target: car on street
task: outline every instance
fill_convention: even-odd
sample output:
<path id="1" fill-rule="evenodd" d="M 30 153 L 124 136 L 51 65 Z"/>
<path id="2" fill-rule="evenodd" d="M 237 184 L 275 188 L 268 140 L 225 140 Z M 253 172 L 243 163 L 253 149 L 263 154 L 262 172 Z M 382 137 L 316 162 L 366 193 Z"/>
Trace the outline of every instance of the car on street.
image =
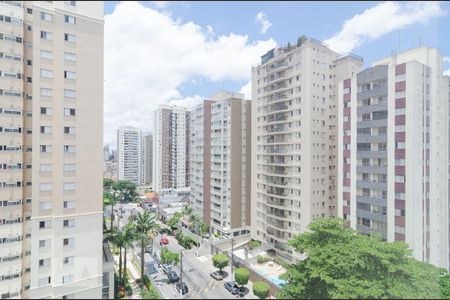
<path id="1" fill-rule="evenodd" d="M 224 286 L 231 294 L 236 295 L 239 293 L 239 288 L 237 284 L 235 282 L 231 281 L 230 282 L 226 282 L 224 285 Z"/>
<path id="2" fill-rule="evenodd" d="M 183 295 L 187 293 L 188 293 L 188 289 L 187 285 L 183 282 L 178 282 L 176 285 L 177 292 L 182 294 Z"/>
<path id="3" fill-rule="evenodd" d="M 167 264 L 164 264 L 160 267 L 162 267 L 164 273 L 167 274 L 171 271 L 172 271 L 172 267 L 171 266 Z"/>
<path id="4" fill-rule="evenodd" d="M 210 275 L 211 277 L 217 280 L 223 280 L 223 273 L 220 271 L 216 271 L 212 273 L 210 273 Z"/>
<path id="5" fill-rule="evenodd" d="M 165 245 L 169 244 L 169 241 L 167 237 L 162 237 L 160 241 L 160 245 Z"/>
<path id="6" fill-rule="evenodd" d="M 171 270 L 170 270 L 167 274 L 169 281 L 169 282 L 174 283 L 172 282 L 177 282 L 179 281 L 179 277 L 177 273 L 175 271 Z"/>

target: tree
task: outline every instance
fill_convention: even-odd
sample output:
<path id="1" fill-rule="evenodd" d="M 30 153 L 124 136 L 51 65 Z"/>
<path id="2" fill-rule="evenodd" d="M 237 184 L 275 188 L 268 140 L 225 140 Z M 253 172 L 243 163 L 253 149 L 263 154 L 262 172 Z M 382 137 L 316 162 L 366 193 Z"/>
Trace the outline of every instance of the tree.
<path id="1" fill-rule="evenodd" d="M 103 182 L 103 188 L 104 190 L 103 195 L 103 199 L 104 207 L 109 205 L 111 206 L 110 221 L 110 231 L 114 230 L 113 229 L 114 213 L 113 208 L 117 201 L 116 194 L 115 189 L 114 191 L 115 185 L 115 181 L 112 180 L 104 177 Z"/>
<path id="2" fill-rule="evenodd" d="M 172 264 L 177 264 L 180 260 L 180 256 L 178 253 L 172 252 L 166 247 L 163 247 L 160 253 L 161 259 L 160 259 L 162 264 L 167 264 L 171 265 Z"/>
<path id="3" fill-rule="evenodd" d="M 269 285 L 265 282 L 261 281 L 255 281 L 253 284 L 252 288 L 253 290 L 253 294 L 257 296 L 257 297 L 261 299 L 265 299 L 268 297 L 270 289 Z"/>
<path id="4" fill-rule="evenodd" d="M 149 213 L 148 211 L 144 211 L 144 213 L 139 212 L 136 217 L 136 232 L 141 242 L 141 253 L 140 257 L 141 263 L 141 280 L 143 280 L 144 272 L 144 264 L 145 242 L 148 241 L 149 234 L 151 230 L 154 230 L 157 225 L 155 221 L 155 213 Z"/>
<path id="5" fill-rule="evenodd" d="M 179 212 L 177 212 L 168 220 L 167 220 L 166 224 L 172 228 L 170 229 L 174 229 L 174 227 L 178 224 L 180 219 L 182 216 L 183 215 Z"/>
<path id="6" fill-rule="evenodd" d="M 132 247 L 133 243 L 138 239 L 138 235 L 136 233 L 136 228 L 134 224 L 128 223 L 123 229 L 123 238 L 125 241 L 123 248 L 124 246 L 124 270 L 122 278 L 122 283 L 124 283 L 125 275 L 127 271 L 127 249 L 131 247 Z"/>
<path id="7" fill-rule="evenodd" d="M 115 230 L 113 230 L 108 234 L 106 235 L 105 240 L 110 242 L 119 248 L 119 279 L 122 279 L 123 274 L 122 269 L 122 250 L 125 246 L 126 242 L 125 237 L 123 230 L 119 229 Z"/>
<path id="8" fill-rule="evenodd" d="M 296 236 L 289 243 L 296 251 L 306 254 L 307 258 L 289 267 L 286 273 L 280 277 L 288 282 L 282 285 L 282 289 L 276 298 L 359 298 L 363 299 L 372 298 L 440 298 L 439 281 L 439 268 L 429 264 L 415 260 L 407 246 L 404 242 L 387 243 L 382 241 L 380 237 L 375 235 L 369 236 L 357 234 L 355 230 L 345 227 L 344 220 L 337 218 L 321 218 L 308 225 L 310 231 Z"/>
<path id="9" fill-rule="evenodd" d="M 122 197 L 124 202 L 130 202 L 134 201 L 137 195 L 137 190 L 136 192 L 137 187 L 136 184 L 130 181 L 124 180 L 117 180 L 113 186 L 113 189 L 121 194 Z"/>
<path id="10" fill-rule="evenodd" d="M 235 282 L 239 285 L 241 285 L 241 291 L 243 288 L 243 286 L 247 284 L 249 279 L 249 270 L 246 268 L 237 268 L 234 273 L 234 278 Z"/>
<path id="11" fill-rule="evenodd" d="M 223 254 L 219 253 L 217 254 L 216 254 L 212 257 L 213 265 L 217 268 L 222 272 L 222 269 L 226 267 L 228 265 L 229 261 L 229 257 Z"/>

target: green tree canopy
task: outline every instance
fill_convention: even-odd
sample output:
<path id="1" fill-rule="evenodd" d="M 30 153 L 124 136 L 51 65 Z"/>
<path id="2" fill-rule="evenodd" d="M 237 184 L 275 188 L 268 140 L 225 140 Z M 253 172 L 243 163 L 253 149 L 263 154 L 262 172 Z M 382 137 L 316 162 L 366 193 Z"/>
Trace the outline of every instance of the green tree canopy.
<path id="1" fill-rule="evenodd" d="M 266 282 L 260 281 L 255 281 L 252 286 L 253 294 L 257 296 L 257 297 L 261 299 L 265 299 L 268 297 L 270 288 L 268 284 Z"/>
<path id="2" fill-rule="evenodd" d="M 161 250 L 160 254 L 161 258 L 161 263 L 166 264 L 176 264 L 180 261 L 180 257 L 179 253 L 171 252 L 167 247 L 163 247 Z"/>
<path id="3" fill-rule="evenodd" d="M 124 180 L 119 180 L 114 183 L 113 187 L 114 191 L 118 192 L 122 195 L 124 203 L 125 202 L 129 202 L 134 201 L 137 195 L 137 188 L 136 184 L 130 181 Z"/>
<path id="4" fill-rule="evenodd" d="M 224 268 L 228 265 L 229 261 L 229 257 L 223 254 L 219 253 L 217 254 L 216 254 L 212 257 L 213 265 L 221 271 Z"/>
<path id="5" fill-rule="evenodd" d="M 249 277 L 249 270 L 246 268 L 237 268 L 234 273 L 234 279 L 236 283 L 242 287 L 248 283 Z"/>
<path id="6" fill-rule="evenodd" d="M 309 225 L 310 231 L 297 236 L 288 243 L 300 253 L 305 253 L 307 258 L 291 266 L 281 278 L 287 281 L 276 298 L 359 298 L 363 299 L 372 298 L 440 298 L 439 277 L 439 268 L 432 265 L 415 260 L 404 242 L 384 243 L 379 236 L 369 236 L 357 234 L 355 230 L 345 227 L 343 219 L 333 218 L 322 219 L 317 220 Z"/>

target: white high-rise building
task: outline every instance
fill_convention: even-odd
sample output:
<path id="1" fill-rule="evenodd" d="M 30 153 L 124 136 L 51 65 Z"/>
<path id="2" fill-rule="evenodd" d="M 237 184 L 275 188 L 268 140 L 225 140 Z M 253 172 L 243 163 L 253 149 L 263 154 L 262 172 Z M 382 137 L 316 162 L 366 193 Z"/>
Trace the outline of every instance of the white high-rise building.
<path id="1" fill-rule="evenodd" d="M 198 215 L 202 216 L 205 222 L 210 225 L 213 232 L 223 235 L 237 235 L 249 233 L 251 195 L 250 191 L 251 171 L 251 101 L 246 101 L 243 94 L 232 92 L 221 91 L 210 97 L 192 110 L 191 131 L 191 200 L 194 209 Z"/>
<path id="2" fill-rule="evenodd" d="M 102 203 L 103 79 L 103 2 L 61 1 L 1 1 L 0 6 L 0 216 L 2 225 L 0 229 L 0 294 L 2 298 L 101 298 L 103 270 L 102 227 L 103 207 Z"/>
<path id="3" fill-rule="evenodd" d="M 153 161 L 153 134 L 149 132 L 143 134 L 143 177 L 142 184 L 143 184 L 147 185 L 152 183 Z"/>
<path id="4" fill-rule="evenodd" d="M 251 220 L 253 237 L 272 247 L 277 255 L 289 261 L 293 261 L 300 258 L 286 242 L 295 235 L 306 231 L 308 225 L 316 218 L 336 215 L 336 192 L 335 188 L 336 168 L 336 116 L 337 98 L 336 83 L 339 77 L 357 70 L 362 67 L 362 59 L 354 55 L 340 56 L 320 41 L 302 37 L 295 45 L 271 50 L 261 58 L 261 64 L 252 69 L 252 171 L 252 210 Z"/>
<path id="5" fill-rule="evenodd" d="M 165 105 L 160 105 L 154 113 L 154 129 L 153 152 L 153 189 L 158 192 L 165 189 L 176 189 L 188 187 L 190 182 L 189 175 L 189 153 L 190 149 L 189 144 L 190 111 L 185 108 L 181 107 Z"/>
<path id="6" fill-rule="evenodd" d="M 144 176 L 143 167 L 144 167 L 143 162 L 143 138 L 142 131 L 138 128 L 127 126 L 121 126 L 117 131 L 117 144 L 118 180 L 128 180 L 138 185 L 142 184 Z"/>
<path id="7" fill-rule="evenodd" d="M 352 227 L 365 234 L 378 232 L 386 242 L 405 241 L 409 246 L 415 258 L 448 269 L 449 265 L 449 179 L 448 175 L 449 97 L 449 78 L 443 76 L 443 57 L 437 48 L 419 47 L 376 62 L 371 67 L 344 79 L 339 84 L 339 112 L 338 215 L 347 220 Z"/>

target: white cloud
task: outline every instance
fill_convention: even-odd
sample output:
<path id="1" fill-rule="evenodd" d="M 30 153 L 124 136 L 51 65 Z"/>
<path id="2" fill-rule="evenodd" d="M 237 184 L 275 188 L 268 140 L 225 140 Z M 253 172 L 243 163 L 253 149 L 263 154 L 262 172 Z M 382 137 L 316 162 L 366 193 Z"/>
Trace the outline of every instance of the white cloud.
<path id="1" fill-rule="evenodd" d="M 272 24 L 267 18 L 265 14 L 266 13 L 260 12 L 256 15 L 255 20 L 255 21 L 259 23 L 260 27 L 260 32 L 261 34 L 265 34 Z"/>
<path id="2" fill-rule="evenodd" d="M 154 3 L 157 8 L 162 9 L 166 8 L 169 3 L 169 1 L 152 1 L 152 3 Z"/>
<path id="3" fill-rule="evenodd" d="M 406 27 L 416 23 L 423 23 L 434 17 L 442 16 L 445 12 L 441 7 L 439 2 L 428 2 L 424 1 L 418 2 L 410 2 L 402 3 L 389 1 L 377 5 L 345 21 L 340 31 L 330 38 L 323 42 L 329 44 L 330 48 L 339 53 L 343 53 L 350 52 L 365 42 L 375 40 L 386 34 Z"/>
<path id="4" fill-rule="evenodd" d="M 443 62 L 450 62 L 450 57 L 443 57 Z"/>
<path id="5" fill-rule="evenodd" d="M 447 70 L 443 73 L 443 75 L 450 76 L 450 69 Z"/>
<path id="6" fill-rule="evenodd" d="M 251 80 L 250 80 L 240 89 L 240 93 L 243 93 L 245 97 L 244 99 L 249 100 L 253 99 L 252 98 L 252 91 Z"/>
<path id="7" fill-rule="evenodd" d="M 250 41 L 248 36 L 235 34 L 211 36 L 212 28 L 203 28 L 191 22 L 184 23 L 154 9 L 146 7 L 137 2 L 120 2 L 111 14 L 105 16 L 105 71 L 104 142 L 115 146 L 117 126 L 128 125 L 141 127 L 145 131 L 152 130 L 153 111 L 161 103 L 194 104 L 199 102 L 200 96 L 184 97 L 179 92 L 183 84 L 189 84 L 193 79 L 206 85 L 208 81 L 235 80 L 239 81 L 251 79 L 251 66 L 259 61 L 261 55 L 276 46 L 276 42 L 271 39 L 263 41 Z"/>
<path id="8" fill-rule="evenodd" d="M 177 99 L 169 101 L 170 106 L 171 105 L 175 105 L 184 107 L 188 108 L 192 108 L 199 104 L 203 101 L 203 97 L 199 96 L 200 95 L 195 95 L 195 96 L 183 98 L 184 99 Z"/>

